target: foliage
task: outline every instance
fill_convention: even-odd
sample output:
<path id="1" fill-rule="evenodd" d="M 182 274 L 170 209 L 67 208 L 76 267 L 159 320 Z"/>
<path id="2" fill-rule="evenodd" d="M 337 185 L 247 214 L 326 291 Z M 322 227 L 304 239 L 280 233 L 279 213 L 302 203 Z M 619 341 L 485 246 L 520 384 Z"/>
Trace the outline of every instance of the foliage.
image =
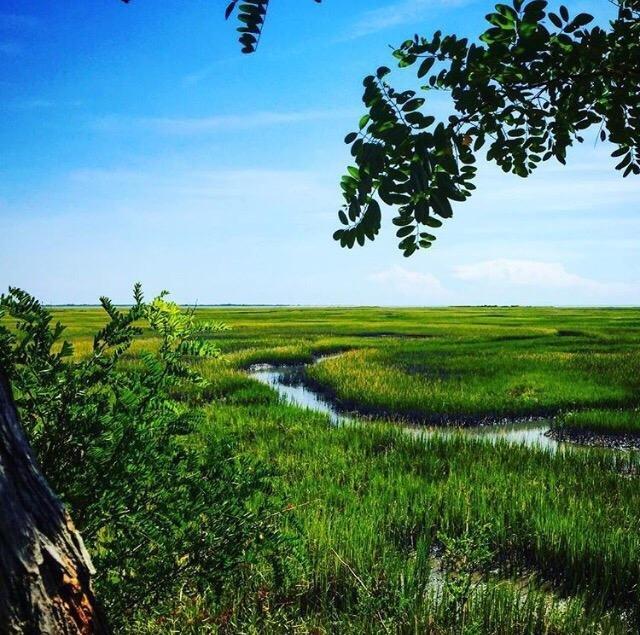
<path id="1" fill-rule="evenodd" d="M 198 445 L 198 431 L 203 419 L 200 412 L 174 401 L 169 395 L 185 384 L 207 383 L 188 366 L 189 359 L 217 357 L 218 349 L 208 337 L 224 328 L 221 324 L 196 322 L 193 312 L 184 312 L 164 294 L 145 304 L 139 284 L 135 286 L 133 306 L 119 310 L 106 297 L 100 300 L 108 321 L 94 336 L 90 354 L 75 360 L 71 343 L 60 340 L 65 329 L 34 298 L 15 287 L 0 298 L 0 317 L 16 319 L 15 329 L 0 323 L 0 365 L 7 371 L 26 430 L 38 458 L 55 491 L 63 498 L 90 548 L 97 570 L 97 590 L 116 623 L 134 608 L 147 607 L 176 594 L 180 588 L 205 589 L 217 593 L 237 581 L 251 560 L 274 553 L 279 544 L 272 509 L 264 507 L 270 474 L 256 462 L 236 457 L 232 442 L 222 434 Z M 126 357 L 145 323 L 159 340 L 157 351 L 143 350 L 134 361 Z"/>
<path id="2" fill-rule="evenodd" d="M 228 19 L 235 12 L 237 13 L 239 40 L 242 52 L 246 54 L 256 52 L 264 25 L 269 6 L 270 0 L 240 0 L 231 0 L 228 4 L 225 11 L 225 19 Z M 127 4 L 132 0 L 120 0 Z M 317 3 L 321 3 L 323 0 L 313 0 Z"/>
<path id="3" fill-rule="evenodd" d="M 480 150 L 488 144 L 486 158 L 507 171 L 526 178 L 542 163 L 553 158 L 564 164 L 569 146 L 584 141 L 584 131 L 597 125 L 599 139 L 615 146 L 612 154 L 624 176 L 640 173 L 640 0 L 615 0 L 617 16 L 606 29 L 599 26 L 587 28 L 594 18 L 585 12 L 571 17 L 566 7 L 547 13 L 547 0 L 513 0 L 512 5 L 499 4 L 485 17 L 491 26 L 474 42 L 438 31 L 430 39 L 417 35 L 405 41 L 393 52 L 400 68 L 414 67 L 421 86 L 418 90 L 396 90 L 387 80 L 391 68 L 384 66 L 364 79 L 363 101 L 367 109 L 356 130 L 345 137 L 355 162 L 341 179 L 344 203 L 338 214 L 341 226 L 332 236 L 345 248 L 376 239 L 382 224 L 381 202 L 398 210 L 393 220 L 400 248 L 406 257 L 423 248 L 430 248 L 437 237 L 432 233 L 454 214 L 452 202 L 465 202 L 475 188 L 476 162 Z M 237 12 L 242 53 L 254 53 L 258 46 L 270 0 L 232 0 L 226 7 L 225 18 Z M 432 91 L 449 91 L 454 112 L 442 122 L 427 111 L 427 98 Z"/>
<path id="4" fill-rule="evenodd" d="M 553 158 L 564 164 L 568 149 L 575 141 L 582 142 L 585 129 L 597 125 L 599 138 L 616 146 L 612 156 L 620 160 L 615 167 L 625 175 L 640 174 L 640 0 L 620 0 L 617 17 L 607 30 L 600 27 L 586 28 L 593 18 L 584 12 L 572 17 L 563 5 L 558 14 L 546 12 L 546 0 L 513 0 L 513 6 L 500 4 L 486 17 L 491 26 L 480 37 L 481 44 L 437 31 L 432 38 L 415 36 L 393 51 L 400 68 L 416 68 L 417 78 L 424 83 L 419 90 L 396 91 L 386 80 L 391 70 L 385 66 L 364 80 L 366 113 L 360 120 L 359 130 L 346 136 L 356 165 L 350 167 L 341 182 L 345 203 L 338 215 L 343 226 L 333 236 L 346 248 L 375 238 L 381 223 L 380 201 L 398 209 L 393 221 L 401 250 L 408 257 L 420 248 L 429 248 L 436 237 L 430 232 L 452 216 L 452 201 L 464 201 L 472 194 L 478 152 L 488 144 L 487 158 L 506 171 L 525 178 L 543 162 Z M 426 112 L 431 91 L 450 91 L 454 113 L 444 122 Z"/>
<path id="5" fill-rule="evenodd" d="M 238 4 L 238 0 L 231 0 L 226 9 L 225 14 L 227 20 L 237 8 L 237 18 L 241 25 L 237 29 L 240 34 L 239 42 L 242 46 L 242 53 L 253 53 L 257 49 L 262 32 L 270 0 L 242 0 L 242 4 Z M 322 0 L 313 0 L 317 3 L 321 3 Z"/>

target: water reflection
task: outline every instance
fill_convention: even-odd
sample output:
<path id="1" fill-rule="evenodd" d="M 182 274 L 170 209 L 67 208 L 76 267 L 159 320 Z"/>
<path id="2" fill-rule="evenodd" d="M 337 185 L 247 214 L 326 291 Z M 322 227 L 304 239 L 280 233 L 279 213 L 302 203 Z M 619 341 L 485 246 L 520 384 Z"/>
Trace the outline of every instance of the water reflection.
<path id="1" fill-rule="evenodd" d="M 277 366 L 262 365 L 251 367 L 250 376 L 276 390 L 280 396 L 290 404 L 325 414 L 335 426 L 358 420 L 353 416 L 345 415 L 336 410 L 335 406 L 320 394 L 302 383 L 300 378 L 303 366 Z M 511 443 L 555 450 L 559 447 L 570 447 L 544 435 L 550 427 L 539 420 L 533 423 L 516 423 L 460 428 L 452 428 L 417 426 L 404 426 L 407 432 L 420 436 L 426 436 L 436 433 L 446 436 L 460 434 L 494 443 L 503 440 Z"/>
<path id="2" fill-rule="evenodd" d="M 272 367 L 261 365 L 251 369 L 250 376 L 273 388 L 290 404 L 326 414 L 335 425 L 353 421 L 353 418 L 338 412 L 333 405 L 319 394 L 302 384 L 297 378 L 302 370 L 302 366 Z"/>

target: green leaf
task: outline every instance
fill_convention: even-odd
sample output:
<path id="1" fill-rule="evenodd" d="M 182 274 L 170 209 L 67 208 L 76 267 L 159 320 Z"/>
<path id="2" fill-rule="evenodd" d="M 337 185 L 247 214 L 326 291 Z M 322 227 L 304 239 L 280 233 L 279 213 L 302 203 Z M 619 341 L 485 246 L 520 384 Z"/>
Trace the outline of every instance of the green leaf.
<path id="1" fill-rule="evenodd" d="M 411 112 L 416 110 L 424 104 L 425 100 L 422 98 L 414 98 L 405 103 L 402 108 L 403 112 Z"/>
<path id="2" fill-rule="evenodd" d="M 415 232 L 414 226 L 410 225 L 408 226 L 404 226 L 397 230 L 396 235 L 397 237 L 401 238 L 409 235 Z"/>
<path id="3" fill-rule="evenodd" d="M 423 78 L 430 71 L 433 66 L 435 62 L 435 58 L 429 57 L 430 58 L 425 58 L 421 64 L 417 73 L 417 78 Z"/>

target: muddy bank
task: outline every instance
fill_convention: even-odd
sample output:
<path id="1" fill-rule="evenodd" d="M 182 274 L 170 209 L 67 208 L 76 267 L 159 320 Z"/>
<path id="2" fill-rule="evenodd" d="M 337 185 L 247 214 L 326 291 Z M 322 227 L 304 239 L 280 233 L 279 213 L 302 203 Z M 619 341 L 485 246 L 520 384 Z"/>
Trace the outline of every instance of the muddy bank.
<path id="1" fill-rule="evenodd" d="M 567 442 L 579 445 L 624 450 L 640 450 L 640 434 L 618 434 L 600 433 L 592 430 L 558 427 L 553 427 L 545 433 L 548 437 L 560 442 Z"/>

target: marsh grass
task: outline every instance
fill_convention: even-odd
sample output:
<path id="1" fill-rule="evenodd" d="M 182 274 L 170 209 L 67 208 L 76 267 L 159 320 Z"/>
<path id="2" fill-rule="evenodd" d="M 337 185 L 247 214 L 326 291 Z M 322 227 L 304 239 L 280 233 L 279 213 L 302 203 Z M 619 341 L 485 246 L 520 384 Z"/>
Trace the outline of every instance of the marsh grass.
<path id="1" fill-rule="evenodd" d="M 243 589 L 228 589 L 221 595 L 185 593 L 150 614 L 132 616 L 131 633 L 265 632 L 366 633 L 629 633 L 640 629 L 638 585 L 640 578 L 640 481 L 632 454 L 617 455 L 596 450 L 562 453 L 498 442 L 490 445 L 461 435 L 414 437 L 385 422 L 334 428 L 325 416 L 282 403 L 273 390 L 249 378 L 243 370 L 255 363 L 308 362 L 317 355 L 347 349 L 347 354 L 316 364 L 308 377 L 343 402 L 364 410 L 401 415 L 475 417 L 593 409 L 603 419 L 610 408 L 626 414 L 638 395 L 640 310 L 476 309 L 203 309 L 208 319 L 227 321 L 234 329 L 219 338 L 225 358 L 198 364 L 210 382 L 205 388 L 184 385 L 177 394 L 187 407 L 202 409 L 203 427 L 190 441 L 205 453 L 221 434 L 232 434 L 239 452 L 265 462 L 273 471 L 271 495 L 277 497 L 282 527 L 291 540 L 290 566 L 280 578 L 271 570 L 246 563 L 252 582 Z M 83 342 L 97 319 L 90 310 L 61 312 L 74 340 Z"/>
<path id="2" fill-rule="evenodd" d="M 616 410 L 596 409 L 567 413 L 558 420 L 557 425 L 562 429 L 591 432 L 610 435 L 640 435 L 640 410 L 636 409 L 626 410 Z"/>
<path id="3" fill-rule="evenodd" d="M 541 338 L 495 342 L 457 341 L 385 342 L 374 348 L 358 350 L 310 367 L 307 372 L 309 381 L 345 407 L 388 418 L 405 418 L 427 423 L 472 423 L 482 420 L 552 414 L 571 408 L 594 406 L 618 406 L 633 403 L 640 375 L 631 380 L 634 368 L 639 366 L 640 353 L 600 353 L 564 350 L 553 341 Z M 620 365 L 628 370 L 619 372 Z"/>
<path id="4" fill-rule="evenodd" d="M 321 415 L 281 404 L 211 407 L 198 439 L 205 444 L 221 430 L 231 431 L 250 455 L 269 461 L 275 470 L 274 486 L 281 498 L 282 522 L 304 556 L 296 576 L 274 587 L 266 576 L 264 586 L 250 597 L 231 596 L 208 615 L 214 622 L 226 614 L 235 626 L 251 632 L 282 632 L 286 629 L 327 632 L 625 633 L 633 628 L 640 558 L 638 477 L 620 478 L 621 459 L 594 450 L 564 456 L 501 443 L 494 447 L 465 437 L 416 439 L 387 424 L 334 428 Z M 475 574 L 473 583 L 462 598 L 446 579 L 434 587 L 433 570 L 438 569 L 445 539 L 474 539 L 490 558 L 466 564 Z M 193 616 L 194 629 L 204 624 Z M 177 610 L 182 616 L 188 602 Z"/>
<path id="5" fill-rule="evenodd" d="M 486 526 L 497 565 L 505 575 L 533 568 L 568 591 L 585 591 L 595 599 L 621 603 L 635 601 L 635 583 L 640 575 L 640 535 L 634 530 L 640 521 L 639 478 L 620 478 L 621 462 L 633 462 L 633 457 L 618 458 L 595 450 L 563 455 L 499 442 L 493 446 L 461 436 L 416 439 L 390 426 L 329 428 L 324 418 L 286 406 L 269 408 L 272 425 L 257 424 L 267 419 L 263 408 L 211 412 L 208 426 L 231 425 L 238 437 L 248 440 L 252 452 L 275 461 L 293 505 L 304 504 L 302 519 L 313 544 L 325 544 L 318 552 L 335 565 L 331 546 L 366 576 L 377 570 L 407 575 L 406 554 L 417 550 L 419 540 L 431 545 L 439 531 L 461 536 L 471 527 Z M 329 562 L 317 562 L 314 571 L 326 570 Z M 341 552 L 333 541 L 341 542 Z"/>

